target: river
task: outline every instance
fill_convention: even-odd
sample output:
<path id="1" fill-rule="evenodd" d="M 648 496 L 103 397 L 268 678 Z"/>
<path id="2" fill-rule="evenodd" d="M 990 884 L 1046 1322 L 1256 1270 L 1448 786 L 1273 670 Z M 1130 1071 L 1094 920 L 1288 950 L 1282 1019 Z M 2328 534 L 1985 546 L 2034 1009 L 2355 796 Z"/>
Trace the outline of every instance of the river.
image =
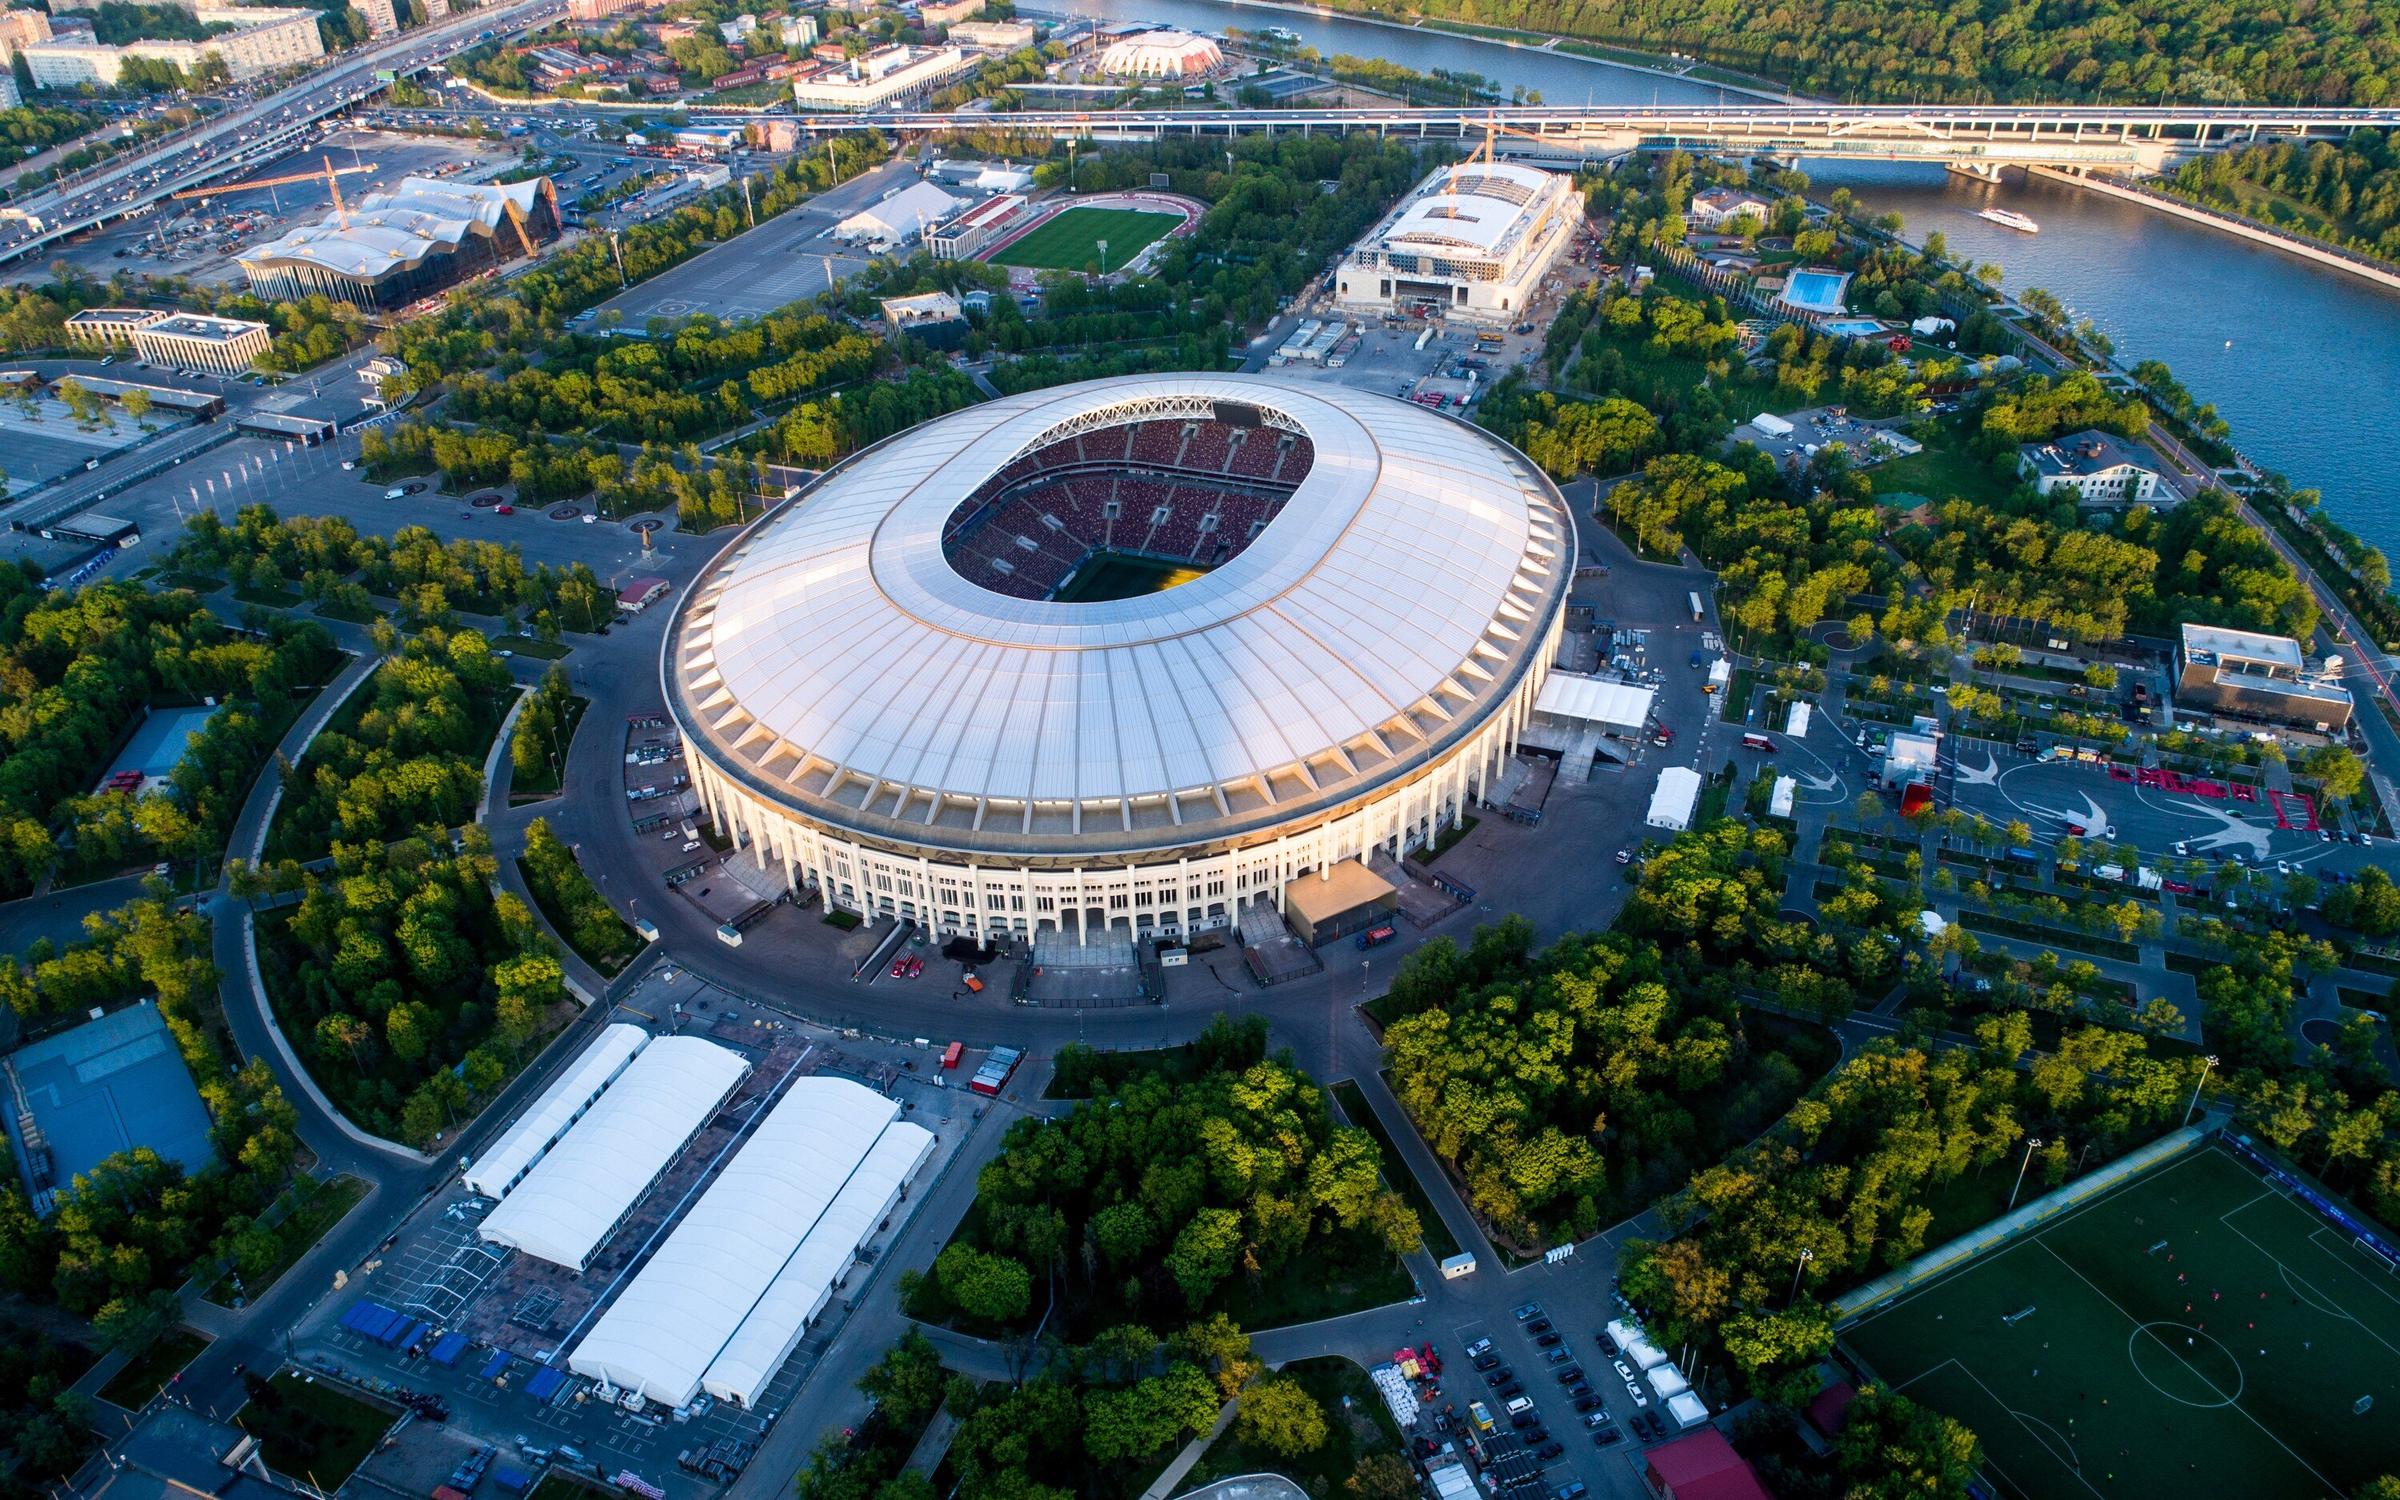
<path id="1" fill-rule="evenodd" d="M 2324 493 L 2326 513 L 2400 558 L 2400 470 L 2382 444 L 2400 433 L 2400 294 L 2187 221 L 2054 182 L 2012 180 L 1997 187 L 1917 165 L 1807 161 L 1801 165 L 1818 184 L 1847 186 L 1869 209 L 1901 213 L 1911 240 L 1939 230 L 1956 258 L 1999 263 L 2009 288 L 2044 287 L 2111 337 L 2123 362 L 2162 358 L 2198 399 L 2216 404 L 2246 454 Z M 1740 102 L 1707 85 L 1642 73 L 1578 57 L 1448 34 L 1211 0 L 1054 0 L 1048 7 L 1113 20 L 1153 20 L 1209 32 L 1286 25 L 1321 53 L 1377 56 L 1418 70 L 1461 69 L 1540 91 L 1546 103 Z M 2016 208 L 2041 224 L 2039 235 L 2024 235 L 1974 216 L 1994 204 Z"/>

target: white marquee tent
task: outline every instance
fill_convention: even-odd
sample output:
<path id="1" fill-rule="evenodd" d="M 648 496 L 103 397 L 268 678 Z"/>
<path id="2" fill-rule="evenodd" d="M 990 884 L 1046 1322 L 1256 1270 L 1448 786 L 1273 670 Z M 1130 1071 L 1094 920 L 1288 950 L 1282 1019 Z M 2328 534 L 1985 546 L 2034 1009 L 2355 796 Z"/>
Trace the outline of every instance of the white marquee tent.
<path id="1" fill-rule="evenodd" d="M 611 1024 L 557 1077 L 462 1177 L 470 1191 L 498 1200 L 506 1197 L 533 1166 L 604 1092 L 652 1038 L 639 1027 L 622 1022 Z"/>
<path id="2" fill-rule="evenodd" d="M 686 1404 L 706 1382 L 727 1400 L 749 1400 L 766 1383 L 929 1148 L 931 1136 L 899 1120 L 896 1102 L 857 1083 L 823 1076 L 795 1080 L 749 1141 L 569 1357 L 569 1369 L 674 1407 Z"/>
<path id="3" fill-rule="evenodd" d="M 603 1240 L 747 1073 L 750 1064 L 732 1050 L 691 1036 L 656 1039 L 635 1058 L 585 1115 L 539 1160 L 481 1226 L 481 1238 L 580 1271 Z"/>

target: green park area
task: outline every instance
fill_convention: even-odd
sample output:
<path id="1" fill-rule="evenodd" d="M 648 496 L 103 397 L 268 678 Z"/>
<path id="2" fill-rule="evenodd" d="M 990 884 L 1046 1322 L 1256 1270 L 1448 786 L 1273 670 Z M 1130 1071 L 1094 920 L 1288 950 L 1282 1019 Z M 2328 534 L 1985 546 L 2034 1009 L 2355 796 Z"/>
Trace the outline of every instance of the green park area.
<path id="1" fill-rule="evenodd" d="M 1178 215 L 1133 210 L 1078 207 L 1064 210 L 989 258 L 996 264 L 1041 269 L 1083 270 L 1089 266 L 1104 270 L 1123 267 L 1141 251 L 1180 225 Z M 1104 257 L 1099 244 L 1105 240 L 1107 247 Z"/>
<path id="2" fill-rule="evenodd" d="M 1845 1336 L 1867 1367 L 1905 1395 L 1970 1425 L 1983 1441 L 1987 1473 L 2018 1498 L 2095 1494 L 2115 1500 L 2182 1500 L 2196 1494 L 2345 1495 L 2400 1466 L 2400 1426 L 2388 1418 L 2400 1396 L 2400 1285 L 2390 1265 L 2220 1149 L 2201 1149 L 1862 1319 Z"/>

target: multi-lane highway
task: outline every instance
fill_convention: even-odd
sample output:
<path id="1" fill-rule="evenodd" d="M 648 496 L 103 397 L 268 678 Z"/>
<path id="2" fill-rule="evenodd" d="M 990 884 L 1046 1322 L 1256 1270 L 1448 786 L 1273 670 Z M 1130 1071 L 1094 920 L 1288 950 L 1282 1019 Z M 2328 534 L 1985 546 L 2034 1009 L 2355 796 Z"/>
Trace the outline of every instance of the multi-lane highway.
<path id="1" fill-rule="evenodd" d="M 383 88 L 377 72 L 411 72 L 467 48 L 484 31 L 514 31 L 545 23 L 564 13 L 563 0 L 522 0 L 513 4 L 468 13 L 340 55 L 291 85 L 238 105 L 124 154 L 70 182 L 11 203 L 22 216 L 0 224 L 0 265 L 33 255 L 60 240 L 157 203 L 174 192 L 277 159 L 315 133 L 321 120 L 348 110 Z"/>

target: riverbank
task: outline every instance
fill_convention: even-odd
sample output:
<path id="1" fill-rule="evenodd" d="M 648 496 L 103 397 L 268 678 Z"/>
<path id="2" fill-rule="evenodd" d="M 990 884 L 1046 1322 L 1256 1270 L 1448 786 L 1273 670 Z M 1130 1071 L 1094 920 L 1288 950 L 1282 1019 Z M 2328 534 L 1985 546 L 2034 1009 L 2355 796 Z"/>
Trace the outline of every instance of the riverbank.
<path id="1" fill-rule="evenodd" d="M 2079 175 L 2054 168 L 2036 166 L 2027 168 L 2028 174 L 2086 189 L 2188 220 L 2237 237 L 2246 239 L 2399 291 L 2400 271 L 2318 242 L 2243 217 L 2098 175 Z"/>
<path id="2" fill-rule="evenodd" d="M 1219 0 L 1228 5 L 1305 17 L 1311 16 L 1411 34 L 1434 33 L 1492 45 L 1573 58 L 1599 66 L 1683 83 L 1701 85 L 1776 103 L 1805 103 L 1799 96 L 1767 86 L 1765 80 L 1738 83 L 1736 76 L 1717 69 L 1677 71 L 1655 54 L 1609 49 L 1602 56 L 1602 44 L 1575 38 L 1558 38 L 1504 28 L 1475 26 L 1432 19 L 1411 23 L 1371 14 L 1339 10 L 1287 0 Z M 1054 14 L 1026 9 L 1026 14 Z"/>

